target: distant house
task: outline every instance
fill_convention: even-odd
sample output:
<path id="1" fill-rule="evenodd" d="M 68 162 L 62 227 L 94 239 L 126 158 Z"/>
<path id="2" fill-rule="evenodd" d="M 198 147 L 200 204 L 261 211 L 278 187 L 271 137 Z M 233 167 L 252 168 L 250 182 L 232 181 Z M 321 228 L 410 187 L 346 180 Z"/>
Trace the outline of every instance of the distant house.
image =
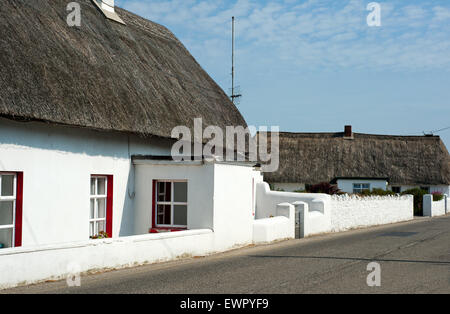
<path id="1" fill-rule="evenodd" d="M 69 0 L 40 0 L 24 1 L 2 1 L 0 12 L 0 248 L 24 247 L 89 240 L 105 233 L 112 238 L 156 232 L 207 228 L 223 233 L 230 246 L 251 241 L 251 223 L 254 200 L 255 180 L 262 180 L 258 171 L 254 171 L 251 164 L 234 164 L 200 161 L 177 163 L 164 157 L 170 156 L 174 139 L 170 137 L 172 129 L 179 125 L 192 127 L 194 118 L 202 118 L 205 125 L 246 127 L 245 120 L 223 91 L 200 66 L 177 38 L 164 27 L 114 6 L 114 1 L 77 0 L 81 7 L 81 27 L 70 26 L 67 22 Z M 246 231 L 235 236 L 228 234 L 229 227 L 220 229 L 218 216 L 228 217 L 222 212 L 231 208 L 237 212 L 235 219 L 246 223 Z"/>
<path id="2" fill-rule="evenodd" d="M 265 180 L 272 184 L 274 188 L 287 191 L 304 190 L 306 186 L 323 182 L 329 182 L 336 185 L 344 192 L 355 193 L 376 188 L 387 189 L 396 192 L 402 192 L 413 187 L 420 187 L 433 192 L 437 191 L 450 195 L 450 159 L 448 151 L 439 136 L 400 136 L 374 135 L 353 133 L 351 126 L 347 126 L 345 132 L 335 133 L 280 133 L 280 167 L 277 172 L 265 174 Z"/>

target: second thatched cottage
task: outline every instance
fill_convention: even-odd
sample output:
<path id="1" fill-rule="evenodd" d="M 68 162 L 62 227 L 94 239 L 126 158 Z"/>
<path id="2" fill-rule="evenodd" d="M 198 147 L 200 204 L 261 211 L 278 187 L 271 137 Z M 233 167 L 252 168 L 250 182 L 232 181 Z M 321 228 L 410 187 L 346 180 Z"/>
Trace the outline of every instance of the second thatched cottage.
<path id="1" fill-rule="evenodd" d="M 306 186 L 326 182 L 337 185 L 340 190 L 349 193 L 358 193 L 376 188 L 393 191 L 399 193 L 412 188 L 421 188 L 426 190 L 430 193 L 437 192 L 450 195 L 450 156 L 444 144 L 439 136 L 400 136 L 376 135 L 353 133 L 351 126 L 347 126 L 344 132 L 330 133 L 280 133 L 280 167 L 277 172 L 265 174 L 265 178 L 274 188 L 289 191 L 304 190 Z"/>

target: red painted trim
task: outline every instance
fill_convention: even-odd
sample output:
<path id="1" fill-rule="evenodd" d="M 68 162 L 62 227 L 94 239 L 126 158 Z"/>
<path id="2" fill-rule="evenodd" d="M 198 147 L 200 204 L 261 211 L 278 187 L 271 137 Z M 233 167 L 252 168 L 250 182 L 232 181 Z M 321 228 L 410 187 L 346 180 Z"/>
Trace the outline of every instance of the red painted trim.
<path id="1" fill-rule="evenodd" d="M 106 228 L 106 232 L 111 239 L 113 236 L 113 184 L 113 176 L 111 175 L 107 175 L 107 213 Z"/>
<path id="2" fill-rule="evenodd" d="M 177 228 L 169 228 L 158 227 L 154 228 L 151 228 L 149 231 L 150 234 L 162 233 L 159 231 L 163 231 L 176 232 L 186 231 L 188 230 L 187 228 L 183 229 Z"/>
<path id="3" fill-rule="evenodd" d="M 15 242 L 14 246 L 17 247 L 21 247 L 22 245 L 22 238 L 23 216 L 23 172 L 18 172 L 17 175 L 16 199 L 16 205 L 15 228 Z"/>
<path id="4" fill-rule="evenodd" d="M 157 194 L 156 196 L 157 190 L 157 183 L 160 182 L 171 181 L 169 180 L 153 180 L 152 183 L 152 216 L 151 227 L 149 231 L 149 233 L 159 233 L 158 230 L 164 230 L 172 232 L 185 231 L 189 229 L 187 227 L 183 228 L 165 227 L 161 227 L 157 225 L 156 220 L 157 213 L 156 202 Z"/>
<path id="5" fill-rule="evenodd" d="M 155 228 L 156 226 L 156 196 L 157 180 L 153 180 L 152 183 L 152 219 L 151 224 L 152 228 Z"/>

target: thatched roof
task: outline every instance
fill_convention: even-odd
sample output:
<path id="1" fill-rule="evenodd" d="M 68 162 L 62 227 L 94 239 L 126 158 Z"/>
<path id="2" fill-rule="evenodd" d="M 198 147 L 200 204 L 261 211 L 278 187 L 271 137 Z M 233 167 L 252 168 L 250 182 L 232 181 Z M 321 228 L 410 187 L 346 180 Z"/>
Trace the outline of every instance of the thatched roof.
<path id="1" fill-rule="evenodd" d="M 354 133 L 352 138 L 345 138 L 343 133 L 320 133 L 316 134 L 298 133 L 280 133 L 280 168 L 276 173 L 265 173 L 265 179 L 272 183 L 299 183 L 314 184 L 322 182 L 329 182 L 336 178 L 389 178 L 390 184 L 415 185 L 450 185 L 450 159 L 449 154 L 444 144 L 438 136 L 397 136 L 371 135 Z"/>
<path id="2" fill-rule="evenodd" d="M 164 27 L 116 7 L 117 13 L 127 25 L 120 24 L 107 19 L 90 0 L 77 0 L 81 7 L 81 27 L 69 27 L 66 22 L 68 13 L 65 8 L 70 1 L 60 0 L 6 0 L 0 4 L 0 117 L 22 120 L 33 120 L 91 128 L 169 137 L 173 127 L 180 125 L 192 126 L 194 118 L 203 118 L 204 125 L 216 125 L 222 127 L 230 125 L 247 126 L 242 116 L 223 91 L 201 67 L 174 35 Z"/>

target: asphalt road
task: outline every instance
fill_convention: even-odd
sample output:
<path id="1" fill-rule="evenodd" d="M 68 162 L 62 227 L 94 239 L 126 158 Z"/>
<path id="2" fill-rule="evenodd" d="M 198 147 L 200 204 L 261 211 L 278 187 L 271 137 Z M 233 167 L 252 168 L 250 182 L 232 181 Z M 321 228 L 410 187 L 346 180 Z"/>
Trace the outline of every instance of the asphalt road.
<path id="1" fill-rule="evenodd" d="M 203 293 L 207 294 L 214 293 L 252 294 L 257 293 L 427 293 L 450 293 L 450 217 L 430 219 L 421 218 L 411 222 L 300 240 L 295 240 L 264 246 L 247 248 L 204 258 L 195 258 L 174 262 L 151 265 L 81 277 L 81 287 L 68 288 L 65 281 L 47 283 L 1 291 L 5 293 L 170 293 L 190 294 Z M 381 267 L 381 287 L 368 287 L 367 282 L 367 265 L 371 262 L 378 262 Z"/>

